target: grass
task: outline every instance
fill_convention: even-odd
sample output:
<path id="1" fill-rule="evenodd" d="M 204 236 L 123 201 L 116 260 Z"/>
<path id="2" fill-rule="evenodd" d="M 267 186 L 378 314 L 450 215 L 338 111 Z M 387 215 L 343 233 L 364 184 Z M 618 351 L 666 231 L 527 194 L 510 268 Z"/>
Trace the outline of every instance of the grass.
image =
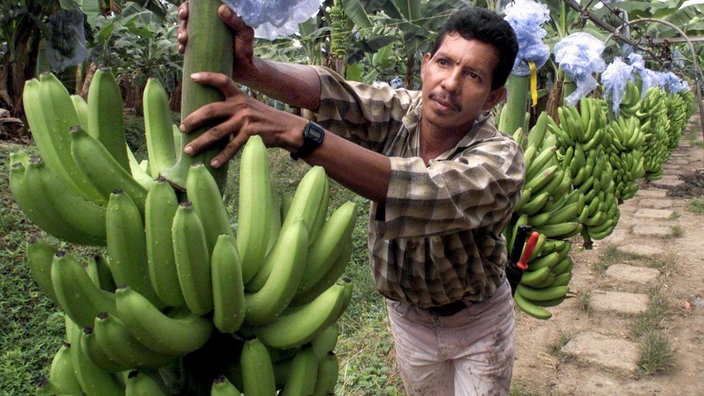
<path id="1" fill-rule="evenodd" d="M 671 305 L 660 284 L 649 291 L 649 302 L 647 310 L 636 316 L 631 323 L 630 332 L 633 338 L 638 342 L 640 353 L 636 375 L 642 377 L 661 374 L 673 367 L 675 358 L 673 344 L 666 325 L 667 317 L 671 309 Z"/>
<path id="2" fill-rule="evenodd" d="M 577 305 L 581 311 L 588 315 L 592 313 L 591 298 L 591 291 L 587 291 L 578 296 Z"/>
<path id="3" fill-rule="evenodd" d="M 687 210 L 692 213 L 698 215 L 704 215 L 704 197 L 694 197 L 690 202 L 687 207 Z"/>

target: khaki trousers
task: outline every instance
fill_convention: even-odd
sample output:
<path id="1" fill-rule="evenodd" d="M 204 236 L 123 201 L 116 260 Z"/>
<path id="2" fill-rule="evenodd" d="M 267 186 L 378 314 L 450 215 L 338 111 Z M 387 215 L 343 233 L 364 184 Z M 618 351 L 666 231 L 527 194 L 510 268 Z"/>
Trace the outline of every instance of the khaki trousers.
<path id="1" fill-rule="evenodd" d="M 469 307 L 451 316 L 436 316 L 421 308 L 396 301 L 387 300 L 391 330 L 394 337 L 398 365 L 407 396 L 442 396 L 509 395 L 515 348 L 515 321 L 513 300 L 507 280 L 501 285 L 490 299 L 477 303 L 469 303 Z"/>

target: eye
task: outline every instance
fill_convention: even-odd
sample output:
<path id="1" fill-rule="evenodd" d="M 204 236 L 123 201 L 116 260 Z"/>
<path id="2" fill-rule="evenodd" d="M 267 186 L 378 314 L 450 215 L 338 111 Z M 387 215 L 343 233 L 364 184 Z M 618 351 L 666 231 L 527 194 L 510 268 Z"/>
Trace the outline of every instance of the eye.
<path id="1" fill-rule="evenodd" d="M 470 70 L 464 72 L 465 77 L 468 77 L 475 80 L 480 78 L 478 74 Z"/>

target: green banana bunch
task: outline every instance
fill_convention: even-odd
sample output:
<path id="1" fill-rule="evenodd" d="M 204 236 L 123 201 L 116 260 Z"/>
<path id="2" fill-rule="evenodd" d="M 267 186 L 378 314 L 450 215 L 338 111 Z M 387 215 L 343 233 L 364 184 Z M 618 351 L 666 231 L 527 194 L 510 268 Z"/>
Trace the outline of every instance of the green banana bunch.
<path id="1" fill-rule="evenodd" d="M 542 250 L 539 257 L 529 261 L 528 270 L 524 273 L 520 283 L 517 287 L 514 296 L 514 301 L 518 307 L 532 317 L 545 320 L 550 318 L 553 314 L 545 307 L 553 307 L 563 302 L 569 290 L 568 284 L 572 276 L 573 262 L 569 254 L 571 243 L 563 240 L 561 244 L 557 244 L 556 250 L 548 253 L 547 249 Z"/>
<path id="2" fill-rule="evenodd" d="M 640 88 L 632 81 L 627 81 L 626 88 L 619 107 L 619 112 L 618 117 L 628 118 L 635 117 L 637 113 L 640 109 L 641 103 L 641 95 Z"/>
<path id="3" fill-rule="evenodd" d="M 653 180 L 661 178 L 663 173 L 662 164 L 668 160 L 670 155 L 668 130 L 670 121 L 667 116 L 667 94 L 657 86 L 652 86 L 646 92 L 641 103 L 641 107 L 636 115 L 641 120 L 641 129 L 646 136 L 645 143 L 642 149 L 644 156 L 644 165 L 647 178 Z"/>
<path id="4" fill-rule="evenodd" d="M 27 83 L 26 102 L 42 157 L 31 158 L 22 150 L 10 155 L 11 192 L 28 218 L 45 231 L 66 242 L 107 248 L 85 262 L 40 238 L 32 238 L 26 246 L 28 266 L 39 288 L 66 313 L 66 336 L 73 349 L 57 354 L 52 383 L 42 391 L 77 394 L 170 394 L 186 389 L 206 390 L 204 384 L 191 384 L 190 372 L 182 379 L 175 366 L 193 369 L 203 349 L 226 348 L 231 356 L 210 364 L 233 376 L 208 384 L 212 394 L 240 394 L 233 384 L 251 394 L 327 394 L 335 389 L 338 365 L 334 351 L 339 333 L 337 322 L 352 298 L 352 283 L 340 279 L 352 255 L 352 235 L 356 220 L 356 203 L 347 202 L 328 215 L 330 184 L 324 168 L 315 165 L 304 175 L 289 202 L 280 203 L 263 142 L 256 136 L 248 141 L 241 156 L 240 193 L 237 233 L 233 231 L 218 184 L 204 164 L 191 162 L 182 190 L 177 190 L 160 175 L 174 169 L 182 137 L 171 121 L 164 89 L 155 79 L 150 80 L 143 96 L 148 158 L 140 162 L 126 143 L 119 86 L 109 69 L 99 69 L 86 99 L 69 93 L 51 73 Z M 288 361 L 286 380 L 277 385 L 274 374 L 261 377 L 274 362 Z"/>

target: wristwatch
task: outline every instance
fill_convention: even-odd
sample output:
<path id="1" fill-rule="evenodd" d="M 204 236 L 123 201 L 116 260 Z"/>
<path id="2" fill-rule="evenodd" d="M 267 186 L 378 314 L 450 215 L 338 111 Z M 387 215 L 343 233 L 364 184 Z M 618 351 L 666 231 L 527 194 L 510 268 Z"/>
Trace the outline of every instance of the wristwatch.
<path id="1" fill-rule="evenodd" d="M 300 158 L 304 158 L 313 152 L 318 147 L 322 144 L 325 133 L 324 129 L 320 125 L 310 120 L 303 130 L 303 136 L 304 140 L 303 144 L 299 150 L 290 154 L 292 159 L 297 160 Z"/>

